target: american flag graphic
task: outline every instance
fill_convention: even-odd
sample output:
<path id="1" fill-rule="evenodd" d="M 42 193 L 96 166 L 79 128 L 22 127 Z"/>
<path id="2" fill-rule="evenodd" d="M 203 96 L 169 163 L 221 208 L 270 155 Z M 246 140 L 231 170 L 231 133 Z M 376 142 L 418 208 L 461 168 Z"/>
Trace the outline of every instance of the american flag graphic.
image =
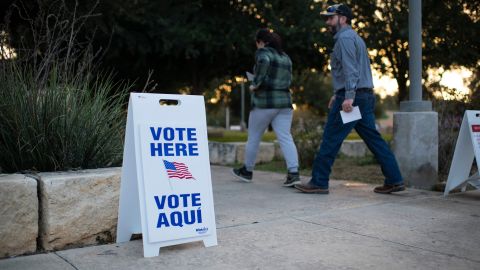
<path id="1" fill-rule="evenodd" d="M 165 167 L 169 178 L 191 179 L 195 179 L 189 171 L 187 166 L 183 163 L 177 162 L 171 162 L 164 160 L 163 159 L 164 165 Z"/>

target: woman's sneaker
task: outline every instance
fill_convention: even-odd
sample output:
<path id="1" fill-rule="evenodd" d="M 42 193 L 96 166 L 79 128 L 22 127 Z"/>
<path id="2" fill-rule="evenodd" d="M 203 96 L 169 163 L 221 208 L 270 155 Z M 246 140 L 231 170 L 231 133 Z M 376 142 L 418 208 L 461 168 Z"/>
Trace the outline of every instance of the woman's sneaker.
<path id="1" fill-rule="evenodd" d="M 284 187 L 292 187 L 297 184 L 301 184 L 300 177 L 300 176 L 298 172 L 294 173 L 289 172 L 286 177 L 286 181 L 283 184 Z"/>
<path id="2" fill-rule="evenodd" d="M 253 173 L 245 168 L 245 166 L 243 166 L 243 167 L 235 169 L 232 170 L 232 174 L 238 178 L 240 180 L 244 182 L 248 182 L 248 183 L 252 182 L 252 177 Z"/>

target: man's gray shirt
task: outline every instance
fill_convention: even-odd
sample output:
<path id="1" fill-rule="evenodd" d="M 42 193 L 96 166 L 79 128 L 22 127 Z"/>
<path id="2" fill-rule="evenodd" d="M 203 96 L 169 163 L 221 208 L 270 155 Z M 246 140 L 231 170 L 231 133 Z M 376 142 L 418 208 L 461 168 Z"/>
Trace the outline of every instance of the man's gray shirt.
<path id="1" fill-rule="evenodd" d="M 333 52 L 331 54 L 331 67 L 333 82 L 334 92 L 341 89 L 345 88 L 345 99 L 354 99 L 356 89 L 361 88 L 373 88 L 373 83 L 367 49 L 364 40 L 349 26 L 345 26 L 336 33 L 334 37 L 335 41 Z"/>

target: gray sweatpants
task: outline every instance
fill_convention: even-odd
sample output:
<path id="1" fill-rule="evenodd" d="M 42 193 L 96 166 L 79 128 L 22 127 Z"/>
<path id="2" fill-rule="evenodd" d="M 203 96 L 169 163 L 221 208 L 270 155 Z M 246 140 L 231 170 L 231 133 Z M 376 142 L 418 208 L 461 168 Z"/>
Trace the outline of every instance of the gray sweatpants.
<path id="1" fill-rule="evenodd" d="M 249 114 L 248 135 L 248 139 L 245 151 L 245 158 L 244 163 L 247 170 L 253 171 L 257 154 L 259 149 L 259 145 L 262 137 L 265 131 L 271 123 L 273 129 L 276 134 L 277 139 L 279 143 L 285 159 L 287 168 L 289 172 L 298 172 L 298 155 L 297 150 L 290 132 L 293 114 L 293 110 L 291 108 L 271 109 L 254 108 Z"/>

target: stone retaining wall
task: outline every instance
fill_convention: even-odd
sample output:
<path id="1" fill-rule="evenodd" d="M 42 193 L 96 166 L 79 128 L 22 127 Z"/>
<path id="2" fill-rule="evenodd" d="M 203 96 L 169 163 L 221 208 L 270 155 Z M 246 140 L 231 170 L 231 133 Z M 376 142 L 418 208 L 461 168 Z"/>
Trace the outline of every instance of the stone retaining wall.
<path id="1" fill-rule="evenodd" d="M 209 142 L 209 148 L 210 162 L 213 164 L 218 164 L 223 165 L 237 163 L 243 163 L 245 147 L 245 143 L 243 142 L 224 143 L 218 142 Z M 283 159 L 283 155 L 281 151 L 278 143 L 271 143 L 261 142 L 257 156 L 256 163 L 270 162 L 274 159 Z M 342 154 L 351 157 L 362 157 L 370 153 L 364 142 L 361 140 L 351 140 L 347 141 L 344 141 L 339 152 Z"/>
<path id="2" fill-rule="evenodd" d="M 71 171 L 67 172 L 41 173 L 31 176 L 19 174 L 0 175 L 0 258 L 42 251 L 58 250 L 75 247 L 113 242 L 116 232 L 121 172 L 121 168 L 106 168 L 104 169 Z M 245 150 L 245 143 L 225 143 L 209 142 L 210 160 L 212 164 L 225 164 L 242 163 Z M 273 143 L 261 143 L 256 162 L 268 162 L 275 158 L 283 158 L 278 146 Z M 367 152 L 365 145 L 360 141 L 363 147 L 357 142 L 346 141 L 342 147 L 342 153 L 352 156 L 361 156 Z"/>
<path id="3" fill-rule="evenodd" d="M 349 157 L 363 157 L 368 154 L 371 154 L 370 150 L 367 147 L 363 140 L 347 140 L 349 141 L 344 141 L 341 147 L 340 152 L 342 154 Z"/>
<path id="4" fill-rule="evenodd" d="M 210 164 L 218 164 L 222 165 L 238 163 L 243 163 L 245 151 L 245 142 L 220 143 L 222 142 L 209 142 L 209 148 Z M 274 143 L 261 142 L 256 161 L 258 163 L 269 162 L 273 160 L 276 154 L 275 147 Z"/>
<path id="5" fill-rule="evenodd" d="M 0 258 L 35 252 L 37 249 L 38 225 L 38 216 L 37 182 L 33 179 L 21 174 L 12 174 L 8 175 L 0 175 Z"/>
<path id="6" fill-rule="evenodd" d="M 103 243 L 109 243 L 113 241 L 117 224 L 121 168 L 107 168 L 103 169 L 48 173 L 40 173 L 40 191 L 41 211 L 42 215 L 40 219 L 40 242 L 42 250 L 58 250 L 72 247 Z"/>
<path id="7" fill-rule="evenodd" d="M 0 258 L 25 254 L 41 251 L 58 250 L 94 244 L 110 243 L 114 241 L 117 223 L 121 168 L 106 168 L 102 169 L 47 173 L 41 173 L 31 177 L 19 174 L 0 175 Z"/>

